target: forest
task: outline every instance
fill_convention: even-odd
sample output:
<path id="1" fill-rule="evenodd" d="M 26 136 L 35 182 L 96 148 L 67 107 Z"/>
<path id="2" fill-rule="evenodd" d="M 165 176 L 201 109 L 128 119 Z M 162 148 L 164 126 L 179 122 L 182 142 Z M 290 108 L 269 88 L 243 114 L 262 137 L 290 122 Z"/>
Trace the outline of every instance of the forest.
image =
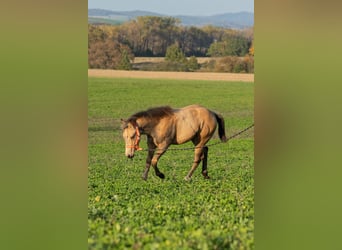
<path id="1" fill-rule="evenodd" d="M 202 71 L 254 73 L 254 50 L 253 37 L 254 39 L 253 27 L 242 30 L 235 30 L 226 28 L 210 26 L 197 27 L 191 26 L 182 26 L 179 19 L 171 17 L 142 16 L 119 25 L 100 25 L 88 24 L 88 64 L 89 68 L 105 69 L 122 69 L 127 70 L 134 69 L 134 57 L 165 57 L 164 61 L 152 67 L 147 67 L 139 70 L 182 71 Z M 206 57 L 213 58 L 205 63 L 199 64 L 197 60 L 198 57 Z"/>

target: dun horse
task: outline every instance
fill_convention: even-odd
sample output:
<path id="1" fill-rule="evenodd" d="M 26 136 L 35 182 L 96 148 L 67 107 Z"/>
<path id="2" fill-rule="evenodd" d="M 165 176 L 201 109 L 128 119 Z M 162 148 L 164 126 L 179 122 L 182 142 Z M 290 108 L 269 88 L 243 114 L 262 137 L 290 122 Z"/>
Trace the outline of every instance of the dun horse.
<path id="1" fill-rule="evenodd" d="M 139 143 L 141 134 L 147 135 L 148 152 L 146 162 L 146 166 L 142 176 L 143 180 L 147 180 L 149 170 L 151 165 L 154 169 L 157 176 L 163 179 L 165 178 L 164 174 L 160 172 L 157 166 L 158 160 L 165 152 L 171 144 L 182 144 L 191 140 L 195 146 L 194 153 L 194 161 L 190 170 L 184 180 L 190 180 L 193 173 L 196 169 L 202 160 L 202 175 L 208 180 L 207 162 L 208 148 L 205 144 L 212 138 L 218 123 L 218 133 L 221 141 L 226 142 L 224 120 L 222 116 L 199 105 L 191 105 L 186 107 L 178 109 L 173 109 L 168 106 L 158 107 L 139 112 L 134 114 L 126 120 L 121 119 L 123 132 L 123 136 L 126 146 L 125 155 L 129 158 L 133 158 L 136 150 L 141 150 Z"/>

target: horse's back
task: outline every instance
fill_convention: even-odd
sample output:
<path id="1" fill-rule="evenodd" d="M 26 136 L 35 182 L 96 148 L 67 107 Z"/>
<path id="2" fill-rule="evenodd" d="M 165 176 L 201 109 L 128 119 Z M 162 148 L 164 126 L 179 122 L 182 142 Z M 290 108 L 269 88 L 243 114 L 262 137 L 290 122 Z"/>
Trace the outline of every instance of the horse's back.
<path id="1" fill-rule="evenodd" d="M 206 122 L 210 123 L 214 122 L 216 125 L 216 120 L 212 112 L 208 109 L 200 105 L 194 104 L 195 105 L 190 105 L 179 109 L 179 114 L 184 117 L 185 116 L 188 118 L 186 119 L 193 120 L 196 124 L 196 122 L 201 123 Z"/>

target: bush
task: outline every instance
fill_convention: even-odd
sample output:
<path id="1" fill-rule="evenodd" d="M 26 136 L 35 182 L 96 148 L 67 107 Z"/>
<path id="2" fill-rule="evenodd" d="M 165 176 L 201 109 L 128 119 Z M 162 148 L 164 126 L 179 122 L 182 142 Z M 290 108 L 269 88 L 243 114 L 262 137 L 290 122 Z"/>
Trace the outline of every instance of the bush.
<path id="1" fill-rule="evenodd" d="M 200 65 L 199 65 L 196 57 L 195 56 L 191 56 L 188 60 L 187 62 L 188 70 L 191 71 L 195 71 L 199 69 L 200 67 Z"/>
<path id="2" fill-rule="evenodd" d="M 254 56 L 245 56 L 244 60 L 246 72 L 250 73 L 254 73 Z"/>
<path id="3" fill-rule="evenodd" d="M 254 58 L 251 56 L 240 57 L 232 56 L 227 56 L 214 60 L 214 59 L 209 61 L 209 62 L 203 64 L 201 68 L 201 71 L 212 72 L 219 72 L 240 73 L 254 73 Z"/>
<path id="4" fill-rule="evenodd" d="M 201 67 L 201 71 L 208 72 L 208 71 L 210 72 L 214 71 L 215 66 L 216 64 L 216 60 L 212 59 L 207 62 L 203 63 Z"/>
<path id="5" fill-rule="evenodd" d="M 186 62 L 164 62 L 162 63 L 161 63 L 156 66 L 156 70 L 159 71 L 170 71 L 185 72 L 189 71 L 189 70 L 188 66 Z"/>

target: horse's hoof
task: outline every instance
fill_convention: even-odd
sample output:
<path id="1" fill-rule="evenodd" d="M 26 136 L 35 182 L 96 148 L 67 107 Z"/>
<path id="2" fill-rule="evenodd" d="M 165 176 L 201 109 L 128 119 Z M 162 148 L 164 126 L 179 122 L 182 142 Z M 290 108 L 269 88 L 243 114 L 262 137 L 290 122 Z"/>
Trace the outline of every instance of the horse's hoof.
<path id="1" fill-rule="evenodd" d="M 206 170 L 202 172 L 203 177 L 206 179 L 210 179 L 209 175 L 208 177 L 208 172 Z"/>
<path id="2" fill-rule="evenodd" d="M 162 179 L 166 178 L 164 177 L 166 176 L 162 173 L 158 173 L 158 175 L 157 176 Z"/>
<path id="3" fill-rule="evenodd" d="M 187 181 L 191 181 L 191 177 L 186 176 L 185 178 L 184 176 L 184 180 Z"/>
<path id="4" fill-rule="evenodd" d="M 145 181 L 147 181 L 147 176 L 142 176 L 142 179 Z"/>

